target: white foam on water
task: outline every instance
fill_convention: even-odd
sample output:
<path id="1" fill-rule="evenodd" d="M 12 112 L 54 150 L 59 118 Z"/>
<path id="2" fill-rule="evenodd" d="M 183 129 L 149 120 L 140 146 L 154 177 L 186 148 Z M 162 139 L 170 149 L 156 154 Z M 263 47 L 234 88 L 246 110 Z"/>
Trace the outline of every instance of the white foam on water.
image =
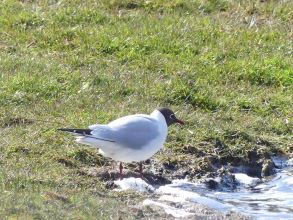
<path id="1" fill-rule="evenodd" d="M 183 203 L 187 201 L 184 199 L 184 198 L 176 196 L 168 195 L 163 195 L 157 200 L 162 201 L 166 201 L 178 203 Z"/>
<path id="2" fill-rule="evenodd" d="M 258 178 L 251 177 L 246 174 L 242 173 L 236 173 L 234 174 L 236 179 L 239 183 L 246 185 L 244 186 L 250 186 L 255 185 L 260 182 L 262 181 Z"/>
<path id="3" fill-rule="evenodd" d="M 121 180 L 114 181 L 115 184 L 121 188 L 116 190 L 119 190 L 117 191 L 130 190 L 142 192 L 153 192 L 154 190 L 153 186 L 150 186 L 152 185 L 146 183 L 145 181 L 140 178 L 137 178 L 131 177 L 129 178 L 125 178 Z"/>
<path id="4" fill-rule="evenodd" d="M 164 195 L 167 195 L 174 196 L 172 197 L 176 199 L 174 200 L 180 200 L 182 204 L 182 202 L 187 202 L 199 203 L 218 210 L 224 211 L 229 210 L 232 206 L 228 204 L 224 204 L 213 199 L 208 198 L 199 194 L 199 193 L 192 191 L 194 188 L 199 187 L 199 184 L 193 183 L 183 180 L 175 180 L 170 184 L 163 186 L 159 187 L 156 191 L 156 192 Z"/>
<path id="5" fill-rule="evenodd" d="M 293 166 L 293 158 L 290 158 L 287 162 L 288 167 L 289 166 Z"/>

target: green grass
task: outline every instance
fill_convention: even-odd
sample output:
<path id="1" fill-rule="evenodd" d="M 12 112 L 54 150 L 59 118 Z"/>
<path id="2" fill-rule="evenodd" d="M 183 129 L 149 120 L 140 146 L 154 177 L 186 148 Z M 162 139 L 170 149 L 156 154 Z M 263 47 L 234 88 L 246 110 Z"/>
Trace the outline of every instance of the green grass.
<path id="1" fill-rule="evenodd" d="M 81 175 L 78 171 L 81 167 L 100 166 L 104 159 L 96 155 L 95 151 L 76 144 L 70 136 L 56 132 L 57 127 L 83 127 L 96 122 L 105 123 L 117 117 L 138 112 L 150 112 L 158 106 L 170 106 L 188 125 L 182 129 L 175 127 L 171 128 L 166 146 L 175 152 L 185 146 L 191 146 L 208 154 L 212 152 L 216 142 L 220 141 L 224 147 L 222 153 L 244 158 L 249 151 L 256 149 L 263 152 L 286 152 L 292 155 L 293 79 L 292 46 L 293 1 L 275 1 L 175 0 L 144 1 L 140 0 L 62 1 L 16 1 L 8 0 L 0 5 L 0 181 L 1 193 L 0 216 L 11 218 L 76 218 L 87 219 L 117 217 L 133 211 L 125 206 L 128 195 L 118 195 L 109 191 L 93 177 Z M 59 195 L 67 195 L 63 200 Z M 140 200 L 134 196 L 132 200 Z"/>

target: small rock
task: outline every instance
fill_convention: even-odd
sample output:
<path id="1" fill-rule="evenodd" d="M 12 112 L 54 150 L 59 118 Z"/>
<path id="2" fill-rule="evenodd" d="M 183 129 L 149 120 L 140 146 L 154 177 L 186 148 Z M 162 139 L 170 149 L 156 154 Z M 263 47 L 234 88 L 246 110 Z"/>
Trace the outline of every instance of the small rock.
<path id="1" fill-rule="evenodd" d="M 265 161 L 264 162 L 262 166 L 261 175 L 263 177 L 264 177 L 272 175 L 276 173 L 275 168 L 275 166 L 273 162 L 271 161 L 273 160 L 267 160 Z"/>
<path id="2" fill-rule="evenodd" d="M 213 179 L 206 179 L 204 182 L 204 183 L 208 189 L 214 190 L 218 188 L 219 187 L 219 183 Z"/>
<path id="3" fill-rule="evenodd" d="M 113 189 L 117 187 L 114 183 L 114 181 L 112 180 L 108 180 L 110 181 L 106 181 L 105 184 L 105 188 L 109 189 Z"/>
<path id="4" fill-rule="evenodd" d="M 220 188 L 221 186 L 222 190 L 235 190 L 239 184 L 240 183 L 236 180 L 235 175 L 232 174 L 229 170 L 222 167 L 222 168 L 218 170 L 219 177 L 220 179 L 219 184 L 220 182 Z"/>

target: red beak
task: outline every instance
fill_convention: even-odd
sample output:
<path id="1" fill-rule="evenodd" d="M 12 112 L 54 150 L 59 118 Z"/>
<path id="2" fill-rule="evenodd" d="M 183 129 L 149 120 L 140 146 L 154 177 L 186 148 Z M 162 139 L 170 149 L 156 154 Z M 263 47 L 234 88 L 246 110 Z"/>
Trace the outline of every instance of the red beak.
<path id="1" fill-rule="evenodd" d="M 176 119 L 176 122 L 180 124 L 180 125 L 184 125 L 185 124 L 182 120 Z"/>

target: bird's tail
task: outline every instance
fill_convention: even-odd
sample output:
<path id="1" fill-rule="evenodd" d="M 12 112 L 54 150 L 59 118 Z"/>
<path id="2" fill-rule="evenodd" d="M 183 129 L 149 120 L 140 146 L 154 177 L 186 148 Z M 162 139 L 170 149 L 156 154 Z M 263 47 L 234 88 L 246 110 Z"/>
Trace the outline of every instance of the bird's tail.
<path id="1" fill-rule="evenodd" d="M 92 139 L 101 140 L 99 141 L 115 142 L 114 140 L 107 139 L 100 137 L 95 136 L 90 133 L 94 130 L 88 129 L 79 129 L 63 128 L 59 128 L 58 131 L 63 131 L 73 133 L 73 134 L 79 136 L 76 138 L 78 138 L 77 142 L 83 142 L 79 140 L 88 140 L 90 138 L 92 142 Z M 85 139 L 86 138 L 88 139 Z"/>

